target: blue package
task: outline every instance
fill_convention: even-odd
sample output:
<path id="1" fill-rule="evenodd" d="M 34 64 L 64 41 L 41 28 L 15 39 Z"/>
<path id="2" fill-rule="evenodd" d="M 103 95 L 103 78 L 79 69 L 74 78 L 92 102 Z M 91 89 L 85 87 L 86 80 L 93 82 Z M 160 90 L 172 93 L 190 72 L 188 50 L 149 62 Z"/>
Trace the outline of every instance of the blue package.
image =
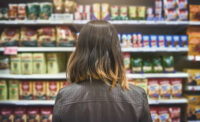
<path id="1" fill-rule="evenodd" d="M 150 40 L 151 44 L 150 42 L 150 47 L 155 47 L 153 48 L 158 47 L 157 39 L 158 41 L 157 36 L 158 35 L 150 35 Z"/>
<path id="2" fill-rule="evenodd" d="M 188 47 L 188 36 L 186 35 L 181 35 L 180 38 L 181 47 Z"/>
<path id="3" fill-rule="evenodd" d="M 181 47 L 180 42 L 180 36 L 178 35 L 173 35 L 174 47 Z"/>
<path id="4" fill-rule="evenodd" d="M 166 42 L 165 37 L 164 35 L 158 35 L 158 40 L 157 44 L 158 42 L 158 47 L 165 47 L 166 43 L 164 42 Z"/>
<path id="5" fill-rule="evenodd" d="M 172 36 L 173 35 L 166 35 L 166 46 L 169 47 L 174 47 L 174 42 Z"/>
<path id="6" fill-rule="evenodd" d="M 132 34 L 128 34 L 126 35 L 127 39 L 127 47 L 132 47 Z"/>
<path id="7" fill-rule="evenodd" d="M 143 35 L 142 37 L 143 43 L 143 47 L 150 47 L 150 36 L 148 35 Z"/>

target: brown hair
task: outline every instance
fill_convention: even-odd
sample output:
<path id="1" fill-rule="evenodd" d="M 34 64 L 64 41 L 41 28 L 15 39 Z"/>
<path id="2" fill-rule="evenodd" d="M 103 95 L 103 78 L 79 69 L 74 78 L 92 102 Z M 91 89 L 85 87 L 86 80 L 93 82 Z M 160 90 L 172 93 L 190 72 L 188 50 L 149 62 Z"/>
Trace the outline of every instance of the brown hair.
<path id="1" fill-rule="evenodd" d="M 128 82 L 126 78 L 126 75 L 124 65 L 123 58 L 120 45 L 120 42 L 118 38 L 118 34 L 116 30 L 113 25 L 106 21 L 100 20 L 94 20 L 96 21 L 91 21 L 84 25 L 80 32 L 80 34 L 78 40 L 76 44 L 76 49 L 71 55 L 68 62 L 67 71 L 67 75 L 68 79 L 72 82 L 76 82 L 77 83 L 86 80 L 91 80 L 91 78 L 96 79 L 100 79 L 106 83 L 111 85 L 111 88 L 115 87 L 118 82 L 123 89 L 128 89 Z"/>

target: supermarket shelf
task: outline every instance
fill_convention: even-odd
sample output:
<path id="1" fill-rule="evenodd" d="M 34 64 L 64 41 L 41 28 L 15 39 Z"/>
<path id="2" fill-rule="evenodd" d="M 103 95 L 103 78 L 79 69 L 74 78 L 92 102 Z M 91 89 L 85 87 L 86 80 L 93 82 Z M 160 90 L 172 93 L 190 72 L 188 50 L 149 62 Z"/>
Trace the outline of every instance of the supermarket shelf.
<path id="1" fill-rule="evenodd" d="M 130 78 L 135 78 L 139 79 L 144 78 L 187 78 L 188 76 L 188 74 L 186 73 L 146 73 L 144 74 L 127 74 L 127 77 Z"/>
<path id="2" fill-rule="evenodd" d="M 59 74 L 41 74 L 35 75 L 37 74 L 29 75 L 23 75 L 7 74 L 0 74 L 0 78 L 3 79 L 66 79 L 66 77 L 65 73 L 61 73 Z M 127 77 L 130 78 L 138 79 L 147 78 L 187 78 L 188 76 L 188 74 L 186 73 L 148 73 L 144 74 L 127 74 Z"/>
<path id="3" fill-rule="evenodd" d="M 71 52 L 75 50 L 75 48 L 73 47 L 18 47 L 18 52 Z M 122 48 L 122 52 L 188 52 L 188 48 Z M 3 52 L 5 48 L 1 47 L 3 48 L 0 48 L 0 52 Z"/>
<path id="4" fill-rule="evenodd" d="M 54 105 L 55 101 L 53 100 L 8 100 L 4 101 L 0 101 L 0 105 Z M 164 104 L 183 104 L 187 103 L 187 100 L 183 98 L 182 99 L 178 99 L 166 100 L 149 100 L 149 104 L 151 105 Z"/>
<path id="5" fill-rule="evenodd" d="M 188 56 L 188 60 L 191 61 L 200 61 L 200 56 Z"/>
<path id="6" fill-rule="evenodd" d="M 200 120 L 188 120 L 188 122 L 200 122 Z"/>
<path id="7" fill-rule="evenodd" d="M 85 24 L 89 21 L 87 20 L 58 20 L 60 21 L 56 20 L 0 20 L 0 24 L 5 25 L 15 25 L 19 24 L 24 25 L 38 25 L 36 24 L 40 25 L 43 24 L 47 25 L 47 24 L 51 25 L 64 24 L 71 24 L 80 25 Z M 120 20 L 117 20 L 113 21 L 108 21 L 112 24 L 119 25 L 200 25 L 200 22 L 196 21 L 198 22 L 192 21 L 154 21 L 138 20 L 132 20 L 124 21 Z"/>
<path id="8" fill-rule="evenodd" d="M 188 91 L 200 91 L 200 86 L 187 86 L 186 89 Z"/>
<path id="9" fill-rule="evenodd" d="M 187 99 L 183 98 L 179 99 L 175 99 L 163 100 L 149 100 L 149 104 L 151 105 L 164 104 L 186 104 L 188 102 Z"/>

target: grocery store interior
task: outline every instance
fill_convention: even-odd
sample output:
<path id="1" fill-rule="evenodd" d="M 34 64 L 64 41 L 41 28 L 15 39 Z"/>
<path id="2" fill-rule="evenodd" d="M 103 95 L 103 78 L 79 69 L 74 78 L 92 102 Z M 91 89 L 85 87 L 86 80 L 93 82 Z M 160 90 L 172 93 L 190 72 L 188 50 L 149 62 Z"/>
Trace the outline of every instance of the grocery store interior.
<path id="1" fill-rule="evenodd" d="M 147 93 L 150 110 L 153 122 L 200 122 L 200 25 L 200 0 L 0 0 L 0 97 L 0 122 L 5 122 L 46 121 L 51 122 L 54 102 L 59 89 L 71 83 L 66 81 L 66 64 L 71 53 L 75 50 L 75 46 L 80 30 L 85 24 L 91 20 L 107 20 L 117 28 L 119 38 L 124 58 L 124 62 L 129 82 L 144 89 Z"/>

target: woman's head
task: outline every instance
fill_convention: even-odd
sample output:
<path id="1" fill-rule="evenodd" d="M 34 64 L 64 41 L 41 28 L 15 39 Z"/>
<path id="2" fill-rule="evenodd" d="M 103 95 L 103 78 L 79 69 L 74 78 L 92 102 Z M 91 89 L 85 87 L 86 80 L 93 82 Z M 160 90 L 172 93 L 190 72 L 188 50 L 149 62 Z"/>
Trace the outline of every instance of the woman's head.
<path id="1" fill-rule="evenodd" d="M 117 83 L 119 83 L 123 89 L 128 89 L 128 83 L 126 77 L 121 49 L 117 31 L 116 30 L 109 22 L 101 20 L 97 21 L 91 21 L 84 26 L 83 27 L 80 32 L 78 40 L 76 44 L 76 49 L 69 58 L 67 70 L 67 76 L 71 82 L 80 82 L 85 80 L 96 79 L 100 79 L 103 81 L 112 85 L 112 89 L 116 84 Z"/>

